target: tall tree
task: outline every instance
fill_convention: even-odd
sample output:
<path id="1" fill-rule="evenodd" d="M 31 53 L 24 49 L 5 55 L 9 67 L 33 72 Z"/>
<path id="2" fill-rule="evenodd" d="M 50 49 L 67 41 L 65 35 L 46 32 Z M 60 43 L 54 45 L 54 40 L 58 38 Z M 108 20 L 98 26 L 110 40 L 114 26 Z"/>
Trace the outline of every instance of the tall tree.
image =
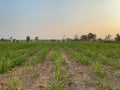
<path id="1" fill-rule="evenodd" d="M 66 41 L 72 41 L 72 39 L 68 38 L 66 38 Z"/>
<path id="2" fill-rule="evenodd" d="M 3 38 L 1 38 L 1 41 L 5 41 L 5 39 Z"/>
<path id="3" fill-rule="evenodd" d="M 88 36 L 86 35 L 81 35 L 80 39 L 83 41 L 87 41 L 88 40 Z"/>
<path id="4" fill-rule="evenodd" d="M 36 36 L 35 39 L 35 41 L 38 41 L 39 39 L 40 38 Z"/>
<path id="5" fill-rule="evenodd" d="M 115 40 L 118 41 L 120 41 L 120 34 L 116 34 Z"/>
<path id="6" fill-rule="evenodd" d="M 28 35 L 26 38 L 27 43 L 28 42 L 30 41 L 30 37 Z"/>
<path id="7" fill-rule="evenodd" d="M 96 34 L 90 33 L 88 35 L 88 40 L 96 40 Z"/>

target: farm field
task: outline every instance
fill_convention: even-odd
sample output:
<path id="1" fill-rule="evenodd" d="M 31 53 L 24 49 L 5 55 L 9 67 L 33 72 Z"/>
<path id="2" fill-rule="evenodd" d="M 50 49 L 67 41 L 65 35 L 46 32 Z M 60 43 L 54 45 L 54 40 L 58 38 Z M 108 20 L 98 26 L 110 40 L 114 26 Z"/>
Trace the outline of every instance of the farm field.
<path id="1" fill-rule="evenodd" d="M 0 46 L 0 90 L 120 90 L 120 43 L 114 42 L 115 43 L 95 42 L 30 42 L 8 43 L 2 43 L 1 41 Z"/>

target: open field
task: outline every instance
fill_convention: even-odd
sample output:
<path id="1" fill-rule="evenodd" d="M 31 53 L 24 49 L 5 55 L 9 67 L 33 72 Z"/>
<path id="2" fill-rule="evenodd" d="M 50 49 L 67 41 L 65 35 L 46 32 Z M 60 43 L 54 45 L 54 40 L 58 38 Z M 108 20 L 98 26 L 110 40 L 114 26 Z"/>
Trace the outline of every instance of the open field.
<path id="1" fill-rule="evenodd" d="M 93 42 L 32 42 L 10 43 L 2 43 L 1 41 L 0 46 L 0 90 L 120 90 L 120 43 L 114 42 L 115 43 Z"/>

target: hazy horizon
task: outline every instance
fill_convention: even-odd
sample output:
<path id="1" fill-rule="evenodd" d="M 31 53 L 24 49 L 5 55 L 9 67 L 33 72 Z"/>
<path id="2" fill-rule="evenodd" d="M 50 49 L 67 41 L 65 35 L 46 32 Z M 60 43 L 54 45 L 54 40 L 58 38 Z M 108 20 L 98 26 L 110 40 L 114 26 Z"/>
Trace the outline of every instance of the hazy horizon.
<path id="1" fill-rule="evenodd" d="M 116 35 L 114 34 L 120 33 L 120 0 L 0 0 L 0 38 L 7 38 L 12 37 L 18 39 L 25 39 L 27 35 L 33 38 L 37 36 L 41 39 L 53 39 L 51 38 L 58 39 L 62 39 L 62 38 L 64 34 L 68 37 L 73 38 L 75 34 L 78 34 L 79 36 L 84 34 L 88 34 L 90 32 L 97 34 L 97 36 L 103 38 L 107 35 L 110 34 L 114 36 Z"/>

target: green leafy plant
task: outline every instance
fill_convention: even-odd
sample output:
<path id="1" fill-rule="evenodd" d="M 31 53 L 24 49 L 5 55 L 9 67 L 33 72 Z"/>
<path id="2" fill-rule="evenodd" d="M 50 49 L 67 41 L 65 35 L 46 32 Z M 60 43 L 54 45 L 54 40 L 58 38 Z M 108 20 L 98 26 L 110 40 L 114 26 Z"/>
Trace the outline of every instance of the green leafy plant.
<path id="1" fill-rule="evenodd" d="M 53 59 L 54 57 L 55 63 L 55 67 L 54 78 L 54 82 L 48 82 L 49 88 L 51 90 L 64 90 L 66 84 L 67 85 L 71 80 L 68 79 L 68 76 L 66 72 L 65 68 L 61 68 L 64 61 L 63 56 L 62 56 L 60 47 L 58 47 L 56 52 L 55 53 Z"/>
<path id="2" fill-rule="evenodd" d="M 107 75 L 106 71 L 102 68 L 98 62 L 94 63 L 93 64 L 93 69 L 96 74 L 100 77 L 103 78 Z"/>

